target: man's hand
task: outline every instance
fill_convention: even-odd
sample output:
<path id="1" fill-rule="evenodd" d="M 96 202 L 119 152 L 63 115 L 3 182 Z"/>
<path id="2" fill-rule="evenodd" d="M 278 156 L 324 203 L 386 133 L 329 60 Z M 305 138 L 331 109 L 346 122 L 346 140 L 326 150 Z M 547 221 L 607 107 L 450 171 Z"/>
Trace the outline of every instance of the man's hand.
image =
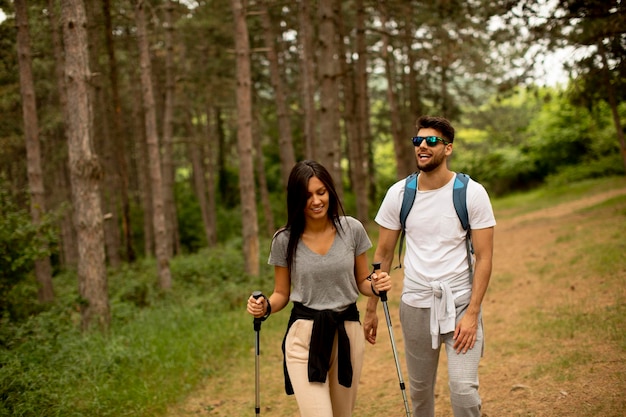
<path id="1" fill-rule="evenodd" d="M 465 353 L 474 347 L 476 340 L 478 325 L 478 314 L 466 312 L 457 325 L 455 331 L 453 339 L 455 340 L 454 347 L 456 353 Z"/>

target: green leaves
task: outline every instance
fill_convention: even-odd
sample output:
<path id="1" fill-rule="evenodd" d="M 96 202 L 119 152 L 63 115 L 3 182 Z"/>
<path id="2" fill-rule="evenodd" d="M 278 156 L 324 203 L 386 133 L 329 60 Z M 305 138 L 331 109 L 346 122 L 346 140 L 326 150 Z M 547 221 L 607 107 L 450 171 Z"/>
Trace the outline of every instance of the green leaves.
<path id="1" fill-rule="evenodd" d="M 33 224 L 29 212 L 17 206 L 14 198 L 10 197 L 5 182 L 0 179 L 0 313 L 5 311 L 11 306 L 6 297 L 13 287 L 27 277 L 32 271 L 34 261 L 50 254 L 50 248 L 56 239 L 53 226 L 54 214 L 45 215 L 40 224 Z"/>

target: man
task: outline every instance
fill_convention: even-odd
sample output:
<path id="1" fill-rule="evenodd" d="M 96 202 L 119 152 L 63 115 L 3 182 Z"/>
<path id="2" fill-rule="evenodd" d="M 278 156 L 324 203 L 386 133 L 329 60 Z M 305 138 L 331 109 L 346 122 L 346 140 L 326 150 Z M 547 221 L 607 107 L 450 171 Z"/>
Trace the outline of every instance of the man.
<path id="1" fill-rule="evenodd" d="M 445 345 L 448 363 L 450 398 L 455 417 L 481 416 L 481 401 L 478 391 L 478 367 L 483 347 L 483 333 L 481 306 L 491 276 L 495 219 L 488 194 L 482 185 L 470 179 L 467 188 L 467 206 L 475 257 L 473 277 L 468 264 L 465 234 L 455 210 L 452 195 L 455 173 L 448 169 L 447 160 L 453 152 L 454 129 L 446 118 L 423 116 L 417 122 L 417 136 L 413 138 L 417 167 L 420 171 L 415 199 L 406 221 L 406 255 L 404 259 L 404 277 L 400 311 L 400 318 L 404 339 L 413 415 L 417 417 L 434 417 L 434 389 L 441 344 Z M 398 238 L 401 232 L 400 213 L 405 184 L 404 178 L 390 187 L 374 220 L 379 224 L 379 238 L 373 261 L 381 262 L 381 271 L 390 271 Z M 376 315 L 377 297 L 371 297 L 368 303 L 364 325 L 366 340 L 375 344 L 378 319 Z"/>

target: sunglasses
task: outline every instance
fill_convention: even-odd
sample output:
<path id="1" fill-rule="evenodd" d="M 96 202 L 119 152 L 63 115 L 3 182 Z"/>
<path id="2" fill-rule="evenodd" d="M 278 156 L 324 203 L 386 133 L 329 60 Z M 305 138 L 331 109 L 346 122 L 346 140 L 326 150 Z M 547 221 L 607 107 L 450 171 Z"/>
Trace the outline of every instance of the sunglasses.
<path id="1" fill-rule="evenodd" d="M 426 143 L 429 147 L 433 147 L 437 145 L 437 142 L 440 142 L 446 145 L 450 143 L 444 139 L 436 136 L 416 136 L 411 139 L 415 147 L 416 146 L 420 146 L 425 139 Z"/>

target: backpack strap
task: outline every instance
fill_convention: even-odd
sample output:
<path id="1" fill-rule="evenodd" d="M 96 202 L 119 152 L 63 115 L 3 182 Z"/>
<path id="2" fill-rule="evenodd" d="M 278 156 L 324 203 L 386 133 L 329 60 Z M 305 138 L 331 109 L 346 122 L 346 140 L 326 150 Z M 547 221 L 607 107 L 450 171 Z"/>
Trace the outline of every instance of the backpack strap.
<path id="1" fill-rule="evenodd" d="M 458 217 L 464 230 L 466 230 L 466 245 L 470 284 L 473 282 L 473 255 L 474 251 L 471 239 L 471 228 L 469 222 L 469 214 L 467 208 L 467 185 L 470 179 L 469 175 L 462 173 L 457 173 L 453 187 L 453 202 Z M 414 202 L 417 189 L 417 178 L 420 173 L 413 173 L 406 178 L 405 183 L 405 187 L 400 214 L 401 231 L 398 255 L 399 263 L 394 269 L 402 268 L 401 262 L 401 258 L 406 232 L 406 220 Z"/>
<path id="2" fill-rule="evenodd" d="M 405 186 L 402 204 L 400 214 L 401 232 L 398 255 L 399 263 L 394 269 L 402 268 L 401 261 L 401 256 L 404 244 L 406 229 L 406 220 L 414 202 L 417 188 L 417 177 L 419 173 L 415 172 L 408 176 L 405 181 Z"/>
<path id="3" fill-rule="evenodd" d="M 469 218 L 466 201 L 467 189 L 467 185 L 469 181 L 469 175 L 461 173 L 457 173 L 456 176 L 453 188 L 453 200 L 454 206 L 460 221 L 464 230 L 470 229 L 469 222 Z"/>
<path id="4" fill-rule="evenodd" d="M 457 173 L 453 188 L 453 203 L 459 219 L 463 228 L 466 232 L 466 241 L 467 259 L 469 271 L 469 276 L 470 284 L 473 283 L 473 257 L 474 251 L 471 236 L 471 228 L 469 222 L 469 216 L 467 208 L 467 185 L 470 179 L 469 175 L 462 173 Z"/>

